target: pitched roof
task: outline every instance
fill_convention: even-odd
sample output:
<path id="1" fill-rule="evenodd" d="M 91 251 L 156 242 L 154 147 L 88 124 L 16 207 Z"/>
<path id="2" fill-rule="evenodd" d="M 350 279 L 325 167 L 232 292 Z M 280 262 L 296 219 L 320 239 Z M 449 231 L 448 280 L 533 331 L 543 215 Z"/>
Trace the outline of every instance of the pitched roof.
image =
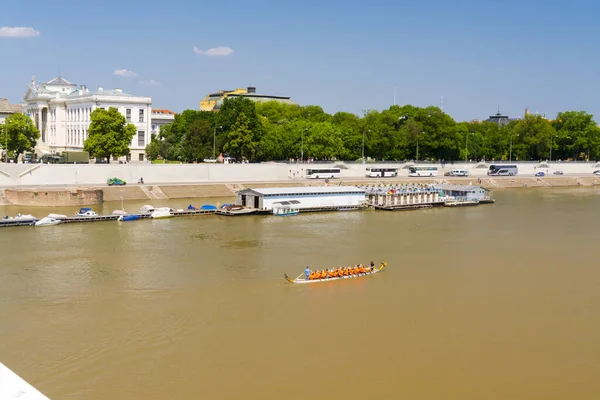
<path id="1" fill-rule="evenodd" d="M 21 112 L 21 108 L 23 108 L 19 105 L 11 105 L 9 101 L 5 99 L 0 98 L 0 113 L 7 114 L 12 114 L 17 112 Z"/>
<path id="2" fill-rule="evenodd" d="M 47 85 L 68 86 L 77 86 L 77 85 L 70 82 L 60 76 L 59 76 L 45 83 Z"/>
<path id="3" fill-rule="evenodd" d="M 163 109 L 152 109 L 152 113 L 155 114 L 160 114 L 175 115 L 175 112 L 169 111 L 171 110 Z"/>

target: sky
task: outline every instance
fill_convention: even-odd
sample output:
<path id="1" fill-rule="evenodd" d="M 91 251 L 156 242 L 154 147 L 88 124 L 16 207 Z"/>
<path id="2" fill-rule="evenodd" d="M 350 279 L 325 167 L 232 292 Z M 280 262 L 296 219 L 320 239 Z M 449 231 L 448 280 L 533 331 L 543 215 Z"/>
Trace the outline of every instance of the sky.
<path id="1" fill-rule="evenodd" d="M 21 102 L 32 76 L 41 83 L 60 75 L 69 81 L 90 87 L 118 88 L 135 95 L 152 96 L 154 107 L 180 111 L 199 108 L 200 99 L 217 90 L 256 86 L 259 93 L 289 96 L 300 105 L 320 105 L 328 113 L 343 111 L 361 115 L 365 110 L 383 110 L 395 103 L 419 106 L 439 105 L 457 121 L 484 119 L 498 111 L 512 117 L 523 116 L 525 108 L 553 118 L 558 111 L 581 110 L 600 116 L 599 50 L 600 26 L 596 20 L 600 10 L 600 2 L 581 0 L 430 0 L 426 1 L 382 0 L 310 0 L 298 1 L 264 0 L 242 1 L 86 1 L 58 0 L 54 2 L 33 0 L 5 2 L 0 9 L 0 98 L 7 98 L 13 103 Z"/>

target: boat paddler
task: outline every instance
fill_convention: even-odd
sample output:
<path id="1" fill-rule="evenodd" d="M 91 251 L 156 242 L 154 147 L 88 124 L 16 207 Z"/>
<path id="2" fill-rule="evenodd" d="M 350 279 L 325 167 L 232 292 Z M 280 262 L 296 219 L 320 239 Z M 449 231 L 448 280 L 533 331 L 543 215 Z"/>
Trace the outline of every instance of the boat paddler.
<path id="1" fill-rule="evenodd" d="M 308 280 L 309 280 L 311 275 L 311 271 L 309 267 L 310 266 L 307 266 L 304 272 L 305 274 L 305 279 Z"/>

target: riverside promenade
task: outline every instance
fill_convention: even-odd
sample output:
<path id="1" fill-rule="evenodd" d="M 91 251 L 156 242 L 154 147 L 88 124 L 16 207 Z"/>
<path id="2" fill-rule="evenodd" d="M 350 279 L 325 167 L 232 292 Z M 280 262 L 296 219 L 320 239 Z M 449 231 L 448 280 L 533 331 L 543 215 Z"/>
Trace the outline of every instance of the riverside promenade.
<path id="1" fill-rule="evenodd" d="M 305 179 L 305 169 L 310 168 L 324 168 L 339 167 L 341 171 L 340 178 L 328 182 L 335 185 L 342 183 L 351 185 L 422 182 L 421 183 L 449 183 L 478 185 L 492 190 L 506 188 L 588 186 L 600 185 L 600 177 L 592 173 L 600 168 L 600 163 L 567 162 L 513 163 L 519 166 L 519 175 L 514 177 L 487 176 L 488 166 L 495 162 L 441 164 L 418 164 L 437 166 L 439 176 L 428 178 L 408 177 L 408 170 L 414 163 L 390 163 L 368 164 L 338 162 L 329 164 L 296 164 L 274 163 L 221 165 L 217 164 L 96 164 L 74 165 L 36 164 L 0 164 L 0 204 L 27 204 L 21 200 L 24 196 L 16 196 L 12 191 L 33 191 L 36 197 L 41 193 L 49 196 L 48 204 L 41 204 L 38 197 L 35 205 L 66 205 L 50 198 L 50 191 L 63 191 L 73 197 L 76 189 L 101 189 L 103 197 L 86 204 L 95 204 L 94 201 L 149 200 L 188 198 L 232 197 L 240 190 L 252 187 L 301 186 L 326 185 L 325 180 Z M 367 178 L 364 171 L 368 167 L 391 167 L 399 169 L 399 176 L 394 178 Z M 454 169 L 469 170 L 469 177 L 452 177 L 443 175 Z M 106 179 L 116 177 L 127 182 L 125 186 L 106 186 Z M 545 172 L 545 177 L 535 177 L 536 172 Z M 135 184 L 143 176 L 144 184 Z M 554 171 L 561 171 L 564 175 L 554 175 Z M 55 198 L 67 198 L 70 196 L 55 196 Z M 503 161 L 495 164 L 509 164 Z"/>

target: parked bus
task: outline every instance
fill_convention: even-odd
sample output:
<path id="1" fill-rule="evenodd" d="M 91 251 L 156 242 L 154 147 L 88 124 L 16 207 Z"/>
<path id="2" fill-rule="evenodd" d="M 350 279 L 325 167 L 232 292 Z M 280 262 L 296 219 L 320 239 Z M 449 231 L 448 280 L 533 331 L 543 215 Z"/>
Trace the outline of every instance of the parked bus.
<path id="1" fill-rule="evenodd" d="M 306 171 L 306 178 L 315 179 L 332 179 L 340 177 L 340 168 L 308 168 L 304 171 Z"/>
<path id="2" fill-rule="evenodd" d="M 437 176 L 438 174 L 438 169 L 437 167 L 427 166 L 420 166 L 416 167 L 410 167 L 409 170 L 409 177 L 430 177 Z"/>
<path id="3" fill-rule="evenodd" d="M 467 177 L 469 176 L 469 172 L 468 170 L 454 169 L 445 174 L 447 176 L 456 176 Z"/>
<path id="4" fill-rule="evenodd" d="M 495 176 L 514 176 L 518 174 L 518 169 L 517 165 L 490 165 L 489 169 L 487 173 L 488 175 Z"/>
<path id="5" fill-rule="evenodd" d="M 398 175 L 398 168 L 383 168 L 375 167 L 373 168 L 366 168 L 366 177 L 397 177 Z"/>

